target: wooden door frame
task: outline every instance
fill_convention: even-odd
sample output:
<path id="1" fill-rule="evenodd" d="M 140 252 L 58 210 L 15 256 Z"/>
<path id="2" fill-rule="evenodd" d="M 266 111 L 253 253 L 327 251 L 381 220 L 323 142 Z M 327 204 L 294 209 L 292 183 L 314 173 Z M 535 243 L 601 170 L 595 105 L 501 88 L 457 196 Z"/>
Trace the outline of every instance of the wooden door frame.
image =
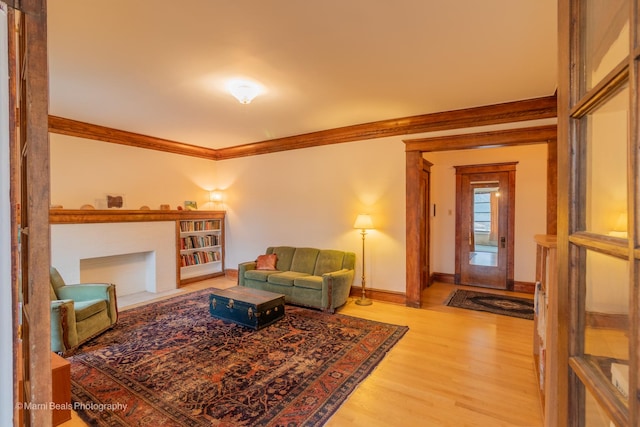
<path id="1" fill-rule="evenodd" d="M 424 158 L 422 164 L 421 178 L 425 185 L 421 192 L 421 197 L 423 197 L 422 219 L 423 218 L 420 234 L 426 237 L 420 241 L 420 257 L 422 260 L 422 266 L 424 267 L 426 262 L 426 278 L 424 268 L 421 274 L 420 283 L 421 290 L 424 289 L 430 285 L 430 238 L 431 232 L 430 209 L 431 203 L 430 190 L 431 174 L 430 170 L 433 164 Z"/>
<path id="2" fill-rule="evenodd" d="M 14 21 L 9 24 L 10 59 L 9 71 L 10 89 L 10 143 L 12 148 L 10 197 L 12 229 L 12 266 L 13 326 L 14 333 L 13 344 L 14 390 L 13 396 L 14 418 L 17 425 L 18 406 L 17 402 L 20 394 L 26 403 L 38 405 L 38 410 L 24 410 L 25 424 L 35 426 L 50 425 L 52 394 L 50 328 L 50 286 L 49 282 L 50 248 L 49 214 L 50 194 L 48 114 L 49 98 L 47 55 L 47 9 L 45 0 L 8 1 L 10 21 L 16 17 L 20 18 L 20 35 L 11 34 L 15 28 Z M 17 302 L 21 286 L 23 295 L 22 324 L 22 337 L 18 336 L 19 312 Z M 19 391 L 16 380 L 21 374 L 23 379 L 23 389 Z M 14 49 L 21 54 L 19 58 L 12 57 Z M 20 361 L 24 374 L 20 373 Z M 25 147 L 16 151 L 17 146 Z"/>
<path id="3" fill-rule="evenodd" d="M 461 174 L 474 174 L 495 173 L 504 172 L 508 173 L 508 198 L 507 239 L 506 289 L 507 290 L 513 290 L 514 286 L 514 245 L 515 213 L 515 169 L 517 162 L 507 162 L 506 163 L 454 166 L 456 169 L 456 202 L 455 263 L 455 270 L 454 281 L 456 285 L 461 283 L 462 262 L 461 255 L 462 237 L 459 231 L 461 227 L 461 221 L 465 220 L 460 216 L 462 199 L 461 200 L 462 188 Z"/>
<path id="4" fill-rule="evenodd" d="M 406 156 L 406 305 L 410 307 L 421 307 L 420 276 L 421 275 L 420 246 L 423 242 L 424 236 L 419 236 L 420 224 L 423 220 L 420 216 L 420 192 L 419 174 L 422 167 L 423 154 L 428 152 L 445 151 L 450 151 L 488 147 L 494 148 L 535 144 L 548 144 L 547 165 L 547 234 L 556 234 L 557 160 L 557 125 L 548 125 L 513 129 L 465 134 L 461 134 L 438 137 L 404 140 Z"/>

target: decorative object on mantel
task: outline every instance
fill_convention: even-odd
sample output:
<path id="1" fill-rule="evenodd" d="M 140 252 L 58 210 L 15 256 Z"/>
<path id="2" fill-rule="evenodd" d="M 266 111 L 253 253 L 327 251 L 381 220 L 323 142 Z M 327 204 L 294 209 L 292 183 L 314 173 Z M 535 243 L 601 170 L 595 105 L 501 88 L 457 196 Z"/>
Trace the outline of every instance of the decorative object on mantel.
<path id="1" fill-rule="evenodd" d="M 140 207 L 140 210 L 150 210 L 150 207 L 146 205 L 144 205 Z"/>
<path id="2" fill-rule="evenodd" d="M 184 208 L 180 205 L 179 204 L 176 208 L 177 210 L 182 211 L 183 209 Z"/>
<path id="3" fill-rule="evenodd" d="M 107 194 L 106 196 L 107 208 L 110 209 L 120 209 L 124 207 L 124 195 L 120 194 Z"/>
<path id="4" fill-rule="evenodd" d="M 354 224 L 354 228 L 359 229 L 362 236 L 362 276 L 361 281 L 362 293 L 361 297 L 354 302 L 358 305 L 367 306 L 372 304 L 372 300 L 366 297 L 365 270 L 365 238 L 368 229 L 374 229 L 373 224 L 370 215 L 365 214 L 358 215 Z"/>
<path id="5" fill-rule="evenodd" d="M 353 391 L 378 365 L 407 332 L 407 327 L 372 321 L 293 306 L 287 309 L 286 316 L 270 326 L 257 331 L 212 317 L 207 314 L 210 291 L 205 289 L 120 313 L 116 327 L 84 345 L 70 358 L 72 402 L 80 402 L 78 414 L 87 424 L 100 426 L 129 425 L 157 425 L 157 419 L 172 425 L 223 425 L 227 426 L 284 425 L 318 427 L 324 425 Z M 162 335 L 162 340 L 148 338 Z M 113 402 L 126 402 L 120 407 Z"/>
<path id="6" fill-rule="evenodd" d="M 197 210 L 197 202 L 195 201 L 185 201 L 184 204 L 185 209 L 188 210 Z"/>
<path id="7" fill-rule="evenodd" d="M 161 204 L 160 206 L 160 210 L 170 210 L 170 205 L 168 204 Z"/>
<path id="8" fill-rule="evenodd" d="M 89 204 L 83 204 L 80 209 L 85 210 L 95 210 L 95 207 L 93 205 Z"/>

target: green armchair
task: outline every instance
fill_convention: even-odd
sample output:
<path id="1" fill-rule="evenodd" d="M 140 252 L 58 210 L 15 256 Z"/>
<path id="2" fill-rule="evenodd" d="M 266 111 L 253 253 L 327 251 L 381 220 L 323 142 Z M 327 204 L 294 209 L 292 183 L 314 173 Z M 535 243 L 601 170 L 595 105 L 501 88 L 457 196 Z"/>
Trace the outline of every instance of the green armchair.
<path id="1" fill-rule="evenodd" d="M 89 283 L 66 285 L 56 268 L 50 267 L 51 314 L 51 343 L 52 351 L 61 354 L 69 353 L 82 343 L 114 326 L 117 322 L 118 314 L 115 289 L 115 285 L 107 283 Z"/>

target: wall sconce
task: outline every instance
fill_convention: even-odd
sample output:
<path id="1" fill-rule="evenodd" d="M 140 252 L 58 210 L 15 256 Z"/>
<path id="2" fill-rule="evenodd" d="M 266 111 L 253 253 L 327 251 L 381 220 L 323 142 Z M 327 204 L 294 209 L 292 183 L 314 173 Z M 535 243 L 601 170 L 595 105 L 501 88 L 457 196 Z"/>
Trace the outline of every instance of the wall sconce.
<path id="1" fill-rule="evenodd" d="M 362 294 L 360 298 L 354 302 L 358 305 L 367 306 L 372 304 L 372 300 L 366 297 L 365 265 L 365 238 L 368 229 L 374 229 L 373 223 L 369 214 L 365 214 L 358 215 L 354 224 L 354 229 L 359 229 L 362 236 L 362 276 L 361 280 Z"/>
<path id="2" fill-rule="evenodd" d="M 220 190 L 213 190 L 209 192 L 209 201 L 213 204 L 214 208 L 218 207 L 219 209 L 222 205 L 223 199 L 223 192 Z"/>
<path id="3" fill-rule="evenodd" d="M 628 236 L 627 226 L 628 216 L 626 212 L 619 213 L 619 215 L 614 226 L 613 230 L 608 233 L 610 236 L 622 238 L 626 239 Z"/>

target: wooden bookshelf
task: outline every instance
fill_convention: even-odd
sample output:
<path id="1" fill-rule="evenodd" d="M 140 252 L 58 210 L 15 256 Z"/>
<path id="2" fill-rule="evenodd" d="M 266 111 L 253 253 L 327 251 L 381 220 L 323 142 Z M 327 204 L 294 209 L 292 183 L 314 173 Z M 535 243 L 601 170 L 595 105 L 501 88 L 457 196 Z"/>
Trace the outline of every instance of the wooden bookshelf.
<path id="1" fill-rule="evenodd" d="M 179 276 L 179 286 L 208 278 L 224 275 L 224 215 L 204 215 L 199 218 L 186 218 L 176 221 L 176 229 L 177 257 Z"/>
<path id="2" fill-rule="evenodd" d="M 555 374 L 557 370 L 556 363 L 552 356 L 557 340 L 556 336 L 557 322 L 553 314 L 557 303 L 556 262 L 556 254 L 557 240 L 555 235 L 535 235 L 534 239 L 537 245 L 536 258 L 536 310 L 534 316 L 534 328 L 533 345 L 534 367 L 540 395 L 541 405 L 545 420 L 555 419 L 557 409 L 553 404 L 557 399 L 556 391 L 550 385 L 551 381 L 557 381 Z"/>

